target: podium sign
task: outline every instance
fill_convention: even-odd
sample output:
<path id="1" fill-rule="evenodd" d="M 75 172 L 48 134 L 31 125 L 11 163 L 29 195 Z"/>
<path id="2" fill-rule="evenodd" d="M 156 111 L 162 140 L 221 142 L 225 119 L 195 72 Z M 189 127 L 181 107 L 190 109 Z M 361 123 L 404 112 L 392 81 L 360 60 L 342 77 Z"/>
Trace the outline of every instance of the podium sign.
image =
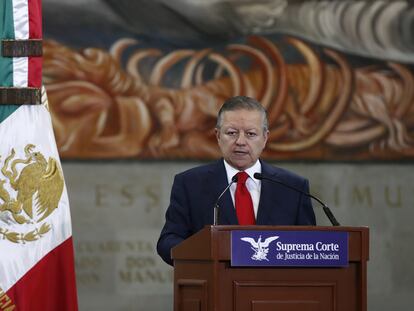
<path id="1" fill-rule="evenodd" d="M 348 267 L 348 232 L 340 231 L 275 231 L 243 230 L 233 230 L 231 233 L 231 266 L 287 266 L 304 267 L 308 266 L 313 267 Z"/>

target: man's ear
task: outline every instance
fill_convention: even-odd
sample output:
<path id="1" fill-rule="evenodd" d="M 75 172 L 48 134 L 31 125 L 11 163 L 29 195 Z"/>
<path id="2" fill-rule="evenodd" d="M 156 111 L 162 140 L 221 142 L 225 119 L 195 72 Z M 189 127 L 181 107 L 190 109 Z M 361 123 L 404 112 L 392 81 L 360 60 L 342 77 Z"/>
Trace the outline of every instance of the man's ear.
<path id="1" fill-rule="evenodd" d="M 269 130 L 267 130 L 264 132 L 265 144 L 266 145 L 269 135 L 270 131 L 269 133 Z"/>
<path id="2" fill-rule="evenodd" d="M 220 130 L 217 128 L 215 128 L 215 132 L 217 141 L 219 141 L 220 137 Z"/>

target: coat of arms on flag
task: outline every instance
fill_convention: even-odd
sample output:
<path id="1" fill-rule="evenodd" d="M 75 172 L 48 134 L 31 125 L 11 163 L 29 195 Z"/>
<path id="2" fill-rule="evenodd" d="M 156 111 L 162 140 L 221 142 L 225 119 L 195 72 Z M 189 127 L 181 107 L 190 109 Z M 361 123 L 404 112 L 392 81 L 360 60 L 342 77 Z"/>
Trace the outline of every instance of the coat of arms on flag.
<path id="1" fill-rule="evenodd" d="M 45 92 L 42 92 L 42 53 L 41 0 L 1 0 L 0 5 L 0 38 L 1 42 L 0 57 L 0 311 L 8 310 L 33 311 L 78 310 L 75 279 L 73 245 L 69 203 L 66 188 L 58 154 Z"/>
<path id="2" fill-rule="evenodd" d="M 56 159 L 50 157 L 48 162 L 41 152 L 33 152 L 34 145 L 28 144 L 25 148 L 25 159 L 14 158 L 15 154 L 15 149 L 11 150 L 10 154 L 5 160 L 4 164 L 1 168 L 1 172 L 6 178 L 0 181 L 0 198 L 3 202 L 0 206 L 0 217 L 3 217 L 3 222 L 9 223 L 26 224 L 35 222 L 39 223 L 51 214 L 58 206 L 63 191 L 64 183 L 63 176 L 59 167 Z M 27 242 L 36 240 L 46 233 L 50 230 L 50 226 L 43 224 L 41 228 L 38 228 L 26 234 L 19 234 L 15 232 L 8 232 L 0 227 L 0 234 L 10 241 L 16 243 L 23 241 Z M 12 198 L 4 185 L 7 180 L 16 193 L 15 198 Z M 33 202 L 35 198 L 37 210 L 33 212 Z M 16 171 L 19 164 L 24 165 L 20 172 Z"/>

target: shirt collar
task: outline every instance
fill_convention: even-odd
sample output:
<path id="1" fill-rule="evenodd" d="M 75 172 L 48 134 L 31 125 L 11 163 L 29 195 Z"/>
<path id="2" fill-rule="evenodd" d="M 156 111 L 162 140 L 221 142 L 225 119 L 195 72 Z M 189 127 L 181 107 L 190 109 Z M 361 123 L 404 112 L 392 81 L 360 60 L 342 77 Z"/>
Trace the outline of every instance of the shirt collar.
<path id="1" fill-rule="evenodd" d="M 257 160 L 254 165 L 247 169 L 245 171 L 256 185 L 260 185 L 260 181 L 254 178 L 254 173 L 261 173 L 261 164 L 259 160 Z M 227 175 L 228 183 L 230 183 L 232 179 L 232 177 L 238 173 L 240 171 L 233 167 L 225 160 L 224 159 L 224 163 Z"/>

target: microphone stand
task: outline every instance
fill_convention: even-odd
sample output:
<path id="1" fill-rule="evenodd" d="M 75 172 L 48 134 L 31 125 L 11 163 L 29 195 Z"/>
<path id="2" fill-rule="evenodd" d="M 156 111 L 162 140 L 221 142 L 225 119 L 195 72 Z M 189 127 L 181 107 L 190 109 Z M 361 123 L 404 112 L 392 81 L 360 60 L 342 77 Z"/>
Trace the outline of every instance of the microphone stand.
<path id="1" fill-rule="evenodd" d="M 315 196 L 311 194 L 296 188 L 278 180 L 273 179 L 266 177 L 259 173 L 254 173 L 254 178 L 261 180 L 267 180 L 274 183 L 280 184 L 286 187 L 303 194 L 315 200 L 319 203 L 320 203 L 322 207 L 325 214 L 330 221 L 333 226 L 340 226 L 339 222 L 336 219 L 328 206 L 318 198 Z"/>
<path id="2" fill-rule="evenodd" d="M 223 196 L 233 183 L 237 182 L 238 178 L 237 175 L 234 175 L 231 181 L 219 196 L 214 206 L 213 212 L 214 214 L 213 225 L 216 226 L 218 225 L 219 215 L 219 204 L 218 204 L 222 196 Z"/>

